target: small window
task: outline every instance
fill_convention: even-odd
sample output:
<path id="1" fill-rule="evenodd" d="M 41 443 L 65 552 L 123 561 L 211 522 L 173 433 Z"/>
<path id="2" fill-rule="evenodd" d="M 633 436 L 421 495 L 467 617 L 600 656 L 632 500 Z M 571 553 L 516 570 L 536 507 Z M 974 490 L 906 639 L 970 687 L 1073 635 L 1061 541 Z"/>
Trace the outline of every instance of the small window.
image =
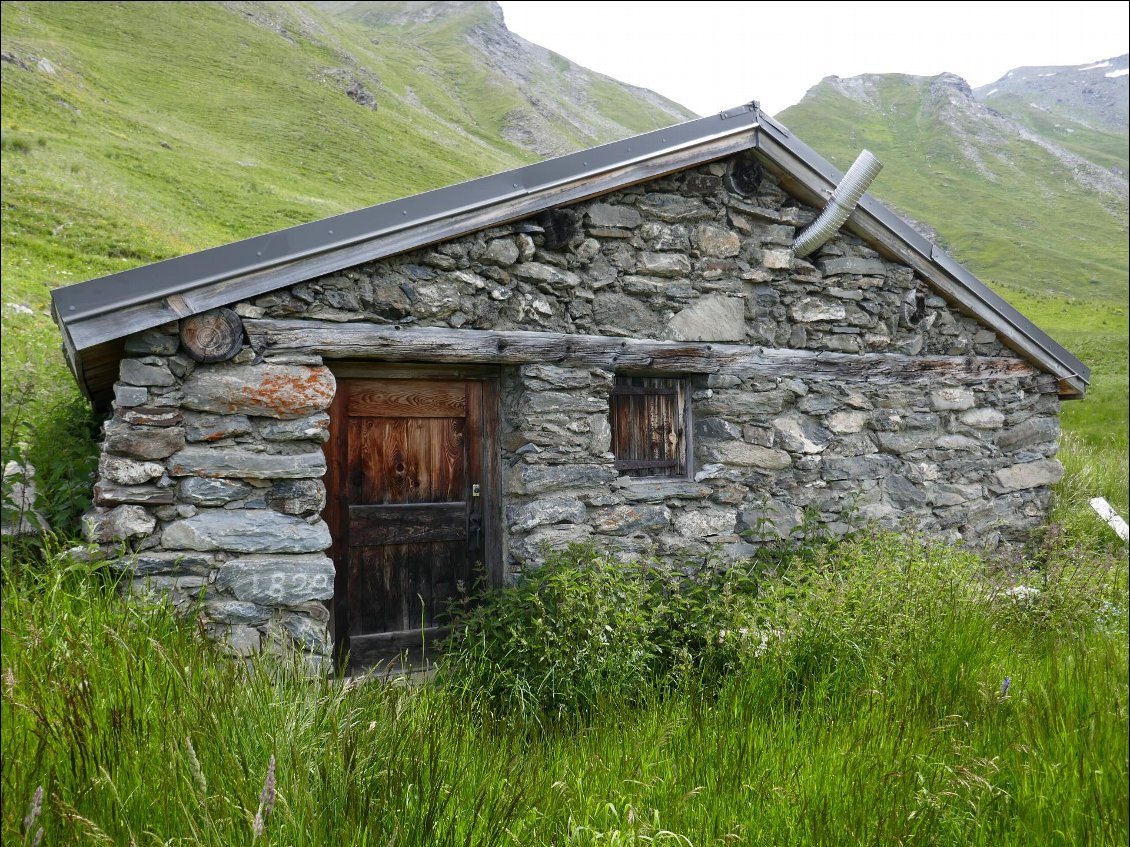
<path id="1" fill-rule="evenodd" d="M 612 444 L 616 468 L 625 475 L 639 477 L 685 477 L 689 474 L 687 379 L 678 377 L 617 376 L 610 400 Z"/>

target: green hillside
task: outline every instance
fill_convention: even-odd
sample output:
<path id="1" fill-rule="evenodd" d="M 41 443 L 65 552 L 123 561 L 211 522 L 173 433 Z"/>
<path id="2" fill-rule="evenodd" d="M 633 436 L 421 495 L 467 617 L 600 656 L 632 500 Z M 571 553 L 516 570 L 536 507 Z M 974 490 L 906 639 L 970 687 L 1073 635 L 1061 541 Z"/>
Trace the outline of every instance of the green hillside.
<path id="1" fill-rule="evenodd" d="M 965 82 L 952 75 L 921 77 L 891 74 L 826 80 L 808 92 L 802 102 L 780 113 L 780 120 L 839 167 L 846 169 L 861 148 L 871 149 L 885 164 L 872 192 L 903 212 L 936 228 L 940 243 L 986 282 L 1040 296 L 1061 296 L 1126 303 L 1128 263 L 1126 179 L 1094 164 L 1083 165 L 1065 152 L 1050 149 L 1019 134 L 1014 124 L 976 101 Z"/>

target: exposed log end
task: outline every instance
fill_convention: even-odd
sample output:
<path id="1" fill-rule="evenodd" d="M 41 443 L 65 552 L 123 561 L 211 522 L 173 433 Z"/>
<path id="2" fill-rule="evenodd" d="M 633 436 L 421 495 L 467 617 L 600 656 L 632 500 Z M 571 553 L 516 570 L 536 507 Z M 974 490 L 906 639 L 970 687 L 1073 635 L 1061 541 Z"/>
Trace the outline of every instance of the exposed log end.
<path id="1" fill-rule="evenodd" d="M 225 361 L 235 356 L 242 347 L 244 333 L 241 319 L 233 310 L 226 308 L 219 308 L 185 319 L 182 323 L 180 333 L 181 343 L 188 355 L 196 361 L 203 363 L 213 363 Z"/>

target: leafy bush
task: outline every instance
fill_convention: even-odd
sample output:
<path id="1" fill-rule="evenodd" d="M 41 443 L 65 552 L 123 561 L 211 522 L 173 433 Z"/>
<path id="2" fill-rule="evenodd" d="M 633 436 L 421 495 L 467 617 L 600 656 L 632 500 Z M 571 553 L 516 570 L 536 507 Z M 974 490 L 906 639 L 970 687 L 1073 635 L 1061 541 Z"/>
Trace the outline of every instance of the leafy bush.
<path id="1" fill-rule="evenodd" d="M 762 642 L 758 625 L 756 568 L 724 568 L 711 563 L 681 567 L 652 562 L 625 564 L 589 546 L 574 545 L 549 557 L 543 566 L 523 575 L 516 585 L 487 595 L 481 603 L 462 612 L 445 649 L 445 680 L 468 704 L 533 721 L 592 714 L 601 703 L 637 703 L 651 691 L 691 678 L 706 678 L 729 671 Z"/>

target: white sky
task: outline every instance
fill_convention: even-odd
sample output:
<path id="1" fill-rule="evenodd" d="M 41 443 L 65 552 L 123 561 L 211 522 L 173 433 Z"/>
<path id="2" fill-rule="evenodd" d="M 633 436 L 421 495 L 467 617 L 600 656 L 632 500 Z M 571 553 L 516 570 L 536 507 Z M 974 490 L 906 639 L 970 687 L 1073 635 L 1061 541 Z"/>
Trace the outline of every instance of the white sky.
<path id="1" fill-rule="evenodd" d="M 772 115 L 799 101 L 807 90 L 826 76 L 894 72 L 931 76 L 947 70 L 963 77 L 974 87 L 995 81 L 1013 68 L 1030 65 L 1081 65 L 1127 53 L 1130 40 L 1129 2 L 800 2 L 676 2 L 672 0 L 557 2 L 553 0 L 509 0 L 501 3 L 510 30 L 577 63 L 622 81 L 649 88 L 704 116 L 755 99 Z"/>

